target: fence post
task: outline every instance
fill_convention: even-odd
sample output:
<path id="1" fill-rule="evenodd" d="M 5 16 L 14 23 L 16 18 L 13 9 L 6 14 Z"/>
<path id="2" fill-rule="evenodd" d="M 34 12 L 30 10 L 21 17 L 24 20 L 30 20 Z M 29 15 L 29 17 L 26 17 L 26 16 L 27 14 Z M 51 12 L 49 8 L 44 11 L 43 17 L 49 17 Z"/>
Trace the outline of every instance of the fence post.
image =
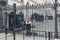
<path id="1" fill-rule="evenodd" d="M 50 33 L 51 37 L 51 40 L 52 40 L 53 34 L 52 36 L 52 32 Z"/>
<path id="2" fill-rule="evenodd" d="M 7 40 L 7 28 L 5 28 L 5 40 Z"/>
<path id="3" fill-rule="evenodd" d="M 47 40 L 47 32 L 45 32 L 45 40 Z"/>
<path id="4" fill-rule="evenodd" d="M 50 40 L 50 32 L 48 32 L 48 40 Z"/>
<path id="5" fill-rule="evenodd" d="M 14 19 L 13 17 L 14 21 L 13 32 L 13 40 L 15 40 L 15 32 L 14 28 L 16 27 L 16 4 L 14 3 L 13 5 L 14 9 L 13 7 L 14 13 Z"/>
<path id="6" fill-rule="evenodd" d="M 15 30 L 13 28 L 13 40 L 15 40 Z"/>

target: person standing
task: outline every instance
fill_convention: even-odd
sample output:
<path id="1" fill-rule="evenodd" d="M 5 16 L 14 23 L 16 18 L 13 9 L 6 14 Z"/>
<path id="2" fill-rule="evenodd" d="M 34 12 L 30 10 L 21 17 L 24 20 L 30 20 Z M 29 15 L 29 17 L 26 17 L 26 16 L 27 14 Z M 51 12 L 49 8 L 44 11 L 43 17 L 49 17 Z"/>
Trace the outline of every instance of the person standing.
<path id="1" fill-rule="evenodd" d="M 31 21 L 26 21 L 26 24 L 27 34 L 25 35 L 30 36 L 31 34 Z"/>

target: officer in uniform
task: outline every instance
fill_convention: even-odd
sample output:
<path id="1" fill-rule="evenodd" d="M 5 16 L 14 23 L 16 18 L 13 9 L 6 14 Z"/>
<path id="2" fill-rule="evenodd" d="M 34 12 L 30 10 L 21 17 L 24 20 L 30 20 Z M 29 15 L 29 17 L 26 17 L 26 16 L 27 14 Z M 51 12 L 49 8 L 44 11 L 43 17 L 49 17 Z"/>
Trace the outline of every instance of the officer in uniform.
<path id="1" fill-rule="evenodd" d="M 27 32 L 27 36 L 30 36 L 31 34 L 31 21 L 26 21 L 26 26 Z"/>

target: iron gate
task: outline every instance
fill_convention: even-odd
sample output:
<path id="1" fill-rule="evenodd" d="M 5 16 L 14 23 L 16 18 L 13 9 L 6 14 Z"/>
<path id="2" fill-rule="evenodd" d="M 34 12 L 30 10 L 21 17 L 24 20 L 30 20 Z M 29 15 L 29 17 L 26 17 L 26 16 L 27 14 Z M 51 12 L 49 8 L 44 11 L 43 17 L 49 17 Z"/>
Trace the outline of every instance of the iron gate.
<path id="1" fill-rule="evenodd" d="M 11 30 L 8 30 L 9 34 L 11 33 L 11 37 L 13 33 L 13 39 L 15 40 L 16 39 L 17 40 L 17 37 L 19 39 L 20 36 L 22 36 L 22 39 L 21 40 L 26 40 L 27 38 L 29 40 L 31 39 L 31 40 L 37 40 L 38 39 L 38 40 L 49 40 L 52 39 L 52 40 L 55 40 L 56 37 L 57 37 L 57 33 L 59 35 L 59 32 L 60 32 L 59 28 L 57 28 L 58 25 L 57 24 L 58 17 L 57 17 L 58 15 L 57 15 L 57 6 L 59 7 L 60 6 L 60 4 L 57 5 L 56 2 L 52 4 L 47 4 L 46 2 L 45 4 L 38 4 L 38 5 L 29 5 L 28 3 L 26 5 L 18 6 L 17 8 L 16 5 L 14 7 L 11 6 L 7 8 L 7 12 L 10 13 L 13 11 L 12 15 L 13 14 L 13 18 L 12 19 L 9 19 L 11 17 L 11 15 L 9 16 L 9 14 L 8 15 L 6 15 L 6 20 L 4 19 L 6 21 L 6 25 L 3 25 L 5 26 L 8 25 L 7 23 L 9 23 L 9 27 L 12 27 L 12 29 L 13 29 L 12 32 L 10 32 Z M 24 22 L 28 21 L 28 20 L 32 22 L 31 25 L 33 26 L 31 27 L 31 33 L 32 33 L 31 36 L 26 36 L 26 28 L 25 29 Z M 6 35 L 8 34 L 5 34 L 6 37 L 6 40 L 8 39 Z M 10 22 L 12 23 L 13 26 L 10 25 Z M 5 9 L 6 9 L 6 8 L 3 9 L 3 11 L 6 11 Z M 22 13 L 23 14 L 23 16 L 21 14 L 19 15 L 19 13 Z M 54 11 L 53 9 L 55 9 Z M 7 17 L 9 18 L 7 19 Z M 11 20 L 13 20 L 12 22 Z M 13 28 L 15 28 L 15 30 Z M 6 32 L 3 30 L 4 32 Z M 4 36 L 3 38 L 5 38 Z M 52 15 L 53 12 L 53 15 Z M 4 18 L 5 16 L 3 17 Z M 14 31 L 17 31 L 17 32 Z M 52 8 L 54 8 L 52 9 Z M 36 30 L 38 30 L 36 31 Z M 17 32 L 19 32 L 17 33 Z M 19 34 L 17 35 L 17 34 Z M 59 36 L 58 37 L 59 38 Z M 55 0 L 56 1 L 56 0 Z M 60 17 L 60 16 L 59 16 Z M 6 20 L 7 20 L 7 21 Z M 10 22 L 9 21 L 10 21 Z M 23 27 L 22 27 L 23 26 Z M 9 29 L 9 28 L 8 28 Z M 53 33 L 54 32 L 54 33 Z M 15 36 L 16 35 L 16 36 Z M 55 37 L 56 36 L 56 37 Z M 16 38 L 15 38 L 16 37 Z"/>

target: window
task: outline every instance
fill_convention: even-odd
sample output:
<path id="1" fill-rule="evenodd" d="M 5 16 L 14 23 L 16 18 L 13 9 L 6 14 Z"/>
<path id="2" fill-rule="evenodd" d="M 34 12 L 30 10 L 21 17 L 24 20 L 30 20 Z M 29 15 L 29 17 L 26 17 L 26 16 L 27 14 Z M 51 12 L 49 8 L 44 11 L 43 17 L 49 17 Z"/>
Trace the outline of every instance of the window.
<path id="1" fill-rule="evenodd" d="M 53 16 L 48 16 L 48 20 L 52 20 L 53 18 Z"/>
<path id="2" fill-rule="evenodd" d="M 38 15 L 36 21 L 40 21 L 40 22 L 44 21 L 44 16 L 42 15 Z"/>
<path id="3" fill-rule="evenodd" d="M 44 16 L 42 15 L 40 15 L 36 13 L 34 14 L 32 14 L 31 19 L 32 20 L 40 21 L 40 22 L 44 21 Z"/>

